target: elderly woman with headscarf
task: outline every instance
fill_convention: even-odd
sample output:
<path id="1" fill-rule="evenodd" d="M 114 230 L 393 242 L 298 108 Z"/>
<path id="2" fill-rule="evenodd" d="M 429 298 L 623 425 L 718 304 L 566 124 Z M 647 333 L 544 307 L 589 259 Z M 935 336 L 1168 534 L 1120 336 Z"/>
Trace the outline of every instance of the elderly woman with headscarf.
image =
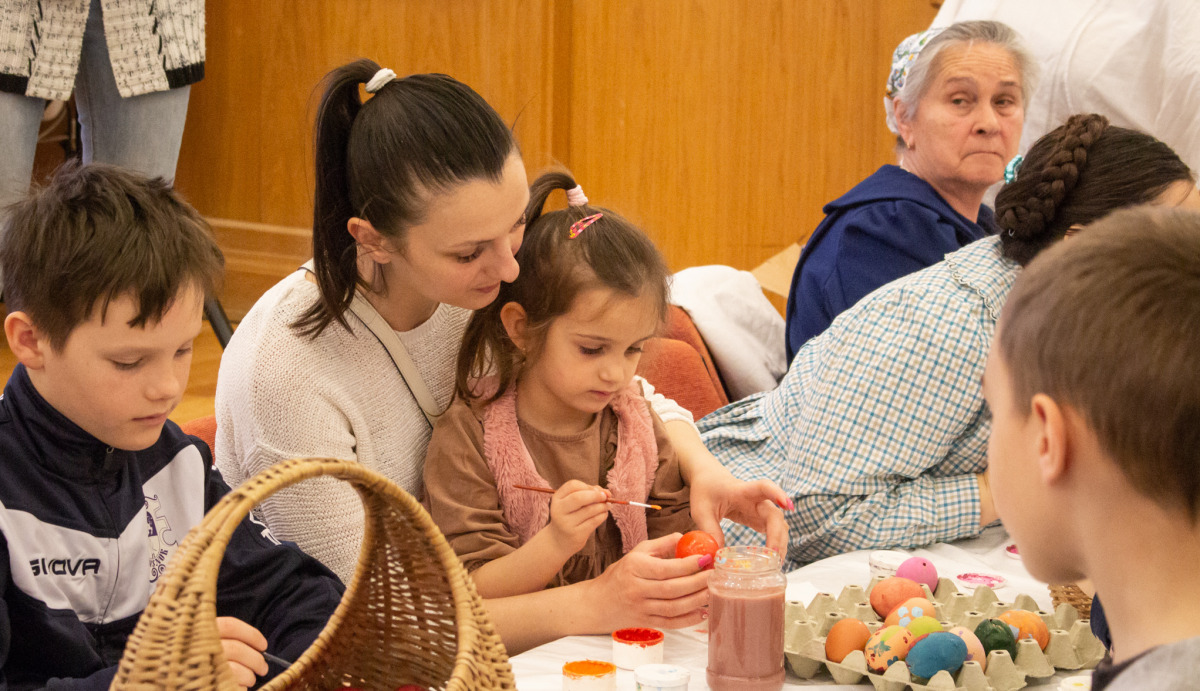
<path id="1" fill-rule="evenodd" d="M 907 37 L 895 51 L 884 102 L 889 129 L 896 134 L 899 165 L 886 165 L 823 209 L 826 217 L 808 240 L 795 269 L 787 307 L 787 354 L 789 363 L 802 344 L 826 329 L 836 316 L 880 286 L 940 261 L 944 255 L 995 232 L 993 212 L 982 203 L 987 189 L 1004 177 L 1007 164 L 1014 160 L 1022 132 L 1026 100 L 1036 81 L 1036 62 L 1012 28 L 996 21 L 967 21 Z"/>

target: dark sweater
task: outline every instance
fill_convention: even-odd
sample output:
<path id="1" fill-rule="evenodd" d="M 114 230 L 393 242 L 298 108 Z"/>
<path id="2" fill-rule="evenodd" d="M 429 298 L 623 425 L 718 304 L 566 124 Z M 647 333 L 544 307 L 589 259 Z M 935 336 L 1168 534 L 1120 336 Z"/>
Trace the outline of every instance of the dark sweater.
<path id="1" fill-rule="evenodd" d="M 970 221 L 953 209 L 928 182 L 894 165 L 885 165 L 838 199 L 824 206 L 826 216 L 804 246 L 794 273 L 787 306 L 787 355 L 789 363 L 802 344 L 825 330 L 839 314 L 882 285 L 939 262 L 947 254 L 996 231 L 993 212 L 981 205 L 977 224 Z"/>
<path id="2" fill-rule="evenodd" d="M 128 638 L 170 558 L 185 535 L 229 489 L 213 468 L 209 447 L 168 420 L 156 444 L 137 453 L 109 448 L 58 412 L 34 388 L 23 365 L 17 365 L 0 399 L 0 582 L 0 689 L 108 689 Z M 298 657 L 316 637 L 339 602 L 344 587 L 330 571 L 289 544 L 281 544 L 261 525 L 247 519 L 235 530 L 228 544 L 217 582 L 217 615 L 238 617 L 259 629 L 269 641 L 268 651 L 289 660 Z"/>

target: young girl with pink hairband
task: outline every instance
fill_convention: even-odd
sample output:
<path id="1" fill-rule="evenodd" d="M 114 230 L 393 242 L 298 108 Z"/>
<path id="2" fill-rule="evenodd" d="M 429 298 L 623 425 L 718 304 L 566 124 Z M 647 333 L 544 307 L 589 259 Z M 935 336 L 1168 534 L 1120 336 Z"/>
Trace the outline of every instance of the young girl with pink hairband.
<path id="1" fill-rule="evenodd" d="M 634 375 L 645 345 L 662 327 L 668 314 L 669 268 L 646 234 L 614 212 L 589 205 L 580 187 L 564 172 L 540 176 L 532 185 L 525 237 L 517 258 L 521 270 L 515 280 L 502 286 L 497 299 L 474 314 L 467 328 L 457 364 L 457 398 L 435 426 L 424 469 L 427 502 L 432 515 L 472 575 L 482 597 L 505 597 L 593 579 L 642 541 L 692 529 L 688 488 L 663 422 L 648 404 Z M 556 190 L 567 191 L 568 208 L 543 214 L 546 198 Z M 643 506 L 610 504 L 612 500 L 639 502 Z"/>

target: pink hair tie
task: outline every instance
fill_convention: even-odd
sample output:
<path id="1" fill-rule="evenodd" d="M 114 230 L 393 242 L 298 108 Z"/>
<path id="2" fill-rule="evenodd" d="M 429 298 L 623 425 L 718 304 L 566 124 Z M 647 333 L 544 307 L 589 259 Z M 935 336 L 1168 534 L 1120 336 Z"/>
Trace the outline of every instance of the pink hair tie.
<path id="1" fill-rule="evenodd" d="M 566 192 L 569 206 L 582 206 L 588 204 L 588 199 L 584 193 L 582 188 L 579 184 Z"/>
<path id="2" fill-rule="evenodd" d="M 577 221 L 570 226 L 569 233 L 569 238 L 573 239 L 579 236 L 585 229 L 603 216 L 602 211 L 588 216 L 587 216 Z"/>

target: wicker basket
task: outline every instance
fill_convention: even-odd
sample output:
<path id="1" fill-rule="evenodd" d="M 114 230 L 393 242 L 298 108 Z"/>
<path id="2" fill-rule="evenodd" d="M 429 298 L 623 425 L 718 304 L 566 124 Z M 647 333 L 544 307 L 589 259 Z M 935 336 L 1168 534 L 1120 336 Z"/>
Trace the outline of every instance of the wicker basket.
<path id="1" fill-rule="evenodd" d="M 362 497 L 366 528 L 357 568 L 337 609 L 315 642 L 290 668 L 262 688 L 270 690 L 309 689 L 328 691 L 345 686 L 391 690 L 408 682 L 434 689 L 516 689 L 507 654 L 466 571 L 426 511 L 413 498 L 390 481 L 356 463 L 324 459 L 295 459 L 277 465 L 255 476 L 221 500 L 187 536 L 169 564 L 127 644 L 112 689 L 238 689 L 222 651 L 216 624 L 215 590 L 219 565 L 234 529 L 255 505 L 276 491 L 311 477 L 331 476 L 351 483 Z"/>
<path id="2" fill-rule="evenodd" d="M 1055 609 L 1064 602 L 1069 604 L 1076 609 L 1082 619 L 1090 619 L 1092 596 L 1088 595 L 1075 584 L 1058 584 L 1049 586 L 1052 602 Z"/>

